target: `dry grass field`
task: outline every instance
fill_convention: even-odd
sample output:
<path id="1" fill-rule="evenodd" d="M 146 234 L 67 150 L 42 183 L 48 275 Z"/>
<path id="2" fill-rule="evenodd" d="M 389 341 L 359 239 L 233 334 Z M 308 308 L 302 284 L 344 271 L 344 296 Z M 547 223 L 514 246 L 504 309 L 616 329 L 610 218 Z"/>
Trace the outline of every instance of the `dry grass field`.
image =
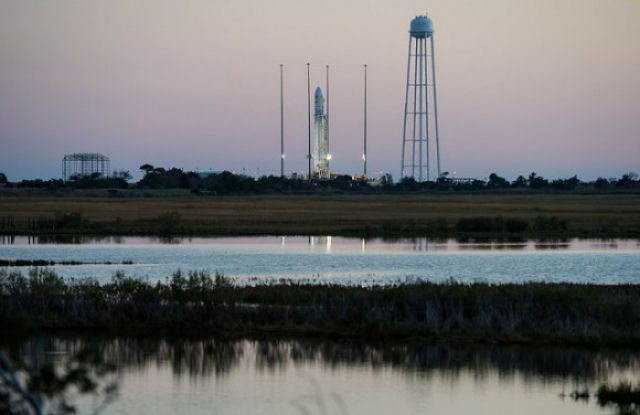
<path id="1" fill-rule="evenodd" d="M 92 198 L 0 196 L 0 228 L 4 220 L 13 220 L 13 232 L 29 230 L 29 221 L 77 212 L 81 214 L 83 225 L 77 229 L 102 233 L 144 234 L 168 231 L 177 233 L 204 234 L 412 234 L 453 229 L 460 218 L 490 217 L 519 218 L 531 223 L 538 216 L 555 217 L 567 223 L 570 234 L 640 235 L 640 194 L 568 195 L 547 194 L 529 195 L 500 195 L 478 194 L 451 195 L 317 195 L 271 196 L 144 198 Z M 50 229 L 37 229 L 41 232 L 50 232 Z M 65 232 L 59 228 L 53 232 Z"/>

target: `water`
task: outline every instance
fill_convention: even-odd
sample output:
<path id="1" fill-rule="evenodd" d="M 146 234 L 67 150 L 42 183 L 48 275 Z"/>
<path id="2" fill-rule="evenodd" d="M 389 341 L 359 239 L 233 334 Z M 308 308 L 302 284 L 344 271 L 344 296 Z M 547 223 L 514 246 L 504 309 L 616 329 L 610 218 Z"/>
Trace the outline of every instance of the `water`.
<path id="1" fill-rule="evenodd" d="M 50 361 L 60 369 L 81 349 L 97 349 L 105 362 L 115 363 L 116 373 L 98 379 L 102 384 L 115 378 L 120 388 L 115 400 L 107 405 L 104 413 L 205 414 L 382 414 L 387 413 L 402 414 L 425 413 L 448 414 L 614 414 L 617 408 L 599 406 L 592 395 L 602 383 L 617 384 L 621 379 L 637 383 L 640 355 L 637 351 L 564 348 L 503 347 L 487 345 L 437 345 L 422 343 L 394 343 L 376 344 L 303 340 L 207 339 L 133 338 L 101 338 L 95 335 L 90 337 L 59 337 L 44 336 L 14 341 L 3 346 L 13 356 L 22 356 L 32 368 Z M 82 414 L 99 404 L 100 397 L 71 395 L 72 401 Z M 574 400 L 569 395 L 576 391 L 590 390 L 590 400 Z M 91 361 L 84 366 L 90 370 L 95 363 Z"/>
<path id="2" fill-rule="evenodd" d="M 119 237 L 113 238 L 71 240 L 77 243 L 61 243 L 27 237 L 6 238 L 0 248 L 0 259 L 17 260 L 79 261 L 91 264 L 69 266 L 57 265 L 52 267 L 61 275 L 74 278 L 91 277 L 107 282 L 117 270 L 123 270 L 126 275 L 147 278 L 152 281 L 165 278 L 176 271 L 204 270 L 212 273 L 219 272 L 236 280 L 238 284 L 281 279 L 301 280 L 323 283 L 362 284 L 366 285 L 420 279 L 431 281 L 442 281 L 452 278 L 461 282 L 485 282 L 498 283 L 532 281 L 614 284 L 623 283 L 640 283 L 640 241 L 619 239 L 605 240 L 570 239 L 557 241 L 460 242 L 452 239 L 436 240 L 423 238 L 389 241 L 378 239 L 370 240 L 335 237 L 271 237 L 205 238 L 179 239 L 166 241 L 150 238 Z M 28 267 L 14 267 L 26 272 Z M 121 264 L 128 260 L 133 264 Z"/>
<path id="3" fill-rule="evenodd" d="M 101 387 L 114 380 L 118 385 L 118 395 L 107 404 L 103 413 L 205 414 L 401 414 L 424 413 L 447 414 L 601 414 L 630 413 L 614 406 L 601 407 L 593 395 L 599 386 L 626 380 L 635 385 L 639 383 L 640 354 L 637 350 L 499 346 L 486 344 L 372 343 L 299 339 L 259 339 L 102 337 L 93 333 L 89 336 L 42 335 L 28 338 L 8 338 L 0 335 L 0 349 L 34 369 L 49 362 L 61 370 L 82 350 L 94 350 L 116 369 L 98 376 Z M 24 238 L 0 245 L 0 259 L 31 259 L 90 262 L 97 264 L 52 267 L 67 277 L 91 276 L 107 282 L 116 270 L 153 280 L 171 275 L 176 269 L 219 271 L 241 283 L 285 278 L 359 284 L 382 283 L 413 278 L 440 281 L 451 277 L 464 282 L 565 281 L 607 283 L 640 283 L 640 243 L 635 240 L 586 240 L 491 242 L 419 239 L 390 241 L 324 237 L 193 238 L 166 241 L 149 238 L 79 239 L 70 243 Z M 72 392 L 67 395 L 80 413 L 88 413 L 102 403 L 106 395 L 82 395 Z M 571 392 L 589 390 L 589 399 L 573 399 Z M 95 372 L 93 360 L 87 362 L 89 373 Z"/>

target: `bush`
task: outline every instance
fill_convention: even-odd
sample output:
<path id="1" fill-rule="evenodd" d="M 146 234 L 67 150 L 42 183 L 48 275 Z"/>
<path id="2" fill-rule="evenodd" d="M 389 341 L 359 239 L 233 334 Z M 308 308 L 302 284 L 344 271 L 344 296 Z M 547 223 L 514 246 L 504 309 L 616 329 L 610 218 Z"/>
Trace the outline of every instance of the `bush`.
<path id="1" fill-rule="evenodd" d="M 169 211 L 158 216 L 153 220 L 160 224 L 160 232 L 165 235 L 170 235 L 178 233 L 182 221 L 181 216 L 178 212 L 174 211 Z"/>
<path id="2" fill-rule="evenodd" d="M 494 219 L 487 217 L 476 217 L 474 218 L 462 218 L 457 222 L 456 227 L 456 231 L 462 233 L 481 233 L 490 232 L 494 231 Z"/>
<path id="3" fill-rule="evenodd" d="M 634 405 L 640 405 L 640 387 L 636 388 L 632 387 L 630 383 L 626 382 L 622 382 L 616 387 L 610 387 L 607 385 L 601 385 L 596 394 L 599 406 L 606 406 L 612 404 L 627 407 Z"/>
<path id="4" fill-rule="evenodd" d="M 529 229 L 529 225 L 524 219 L 518 218 L 507 218 L 504 225 L 506 232 L 511 233 L 520 233 L 525 232 Z"/>
<path id="5" fill-rule="evenodd" d="M 59 211 L 54 213 L 54 220 L 53 222 L 56 229 L 76 229 L 81 227 L 83 223 L 83 217 L 82 213 L 77 211 L 71 212 L 61 212 Z"/>
<path id="6" fill-rule="evenodd" d="M 534 221 L 533 229 L 537 232 L 547 232 L 551 233 L 556 232 L 565 232 L 568 228 L 567 222 L 555 216 L 537 216 Z"/>

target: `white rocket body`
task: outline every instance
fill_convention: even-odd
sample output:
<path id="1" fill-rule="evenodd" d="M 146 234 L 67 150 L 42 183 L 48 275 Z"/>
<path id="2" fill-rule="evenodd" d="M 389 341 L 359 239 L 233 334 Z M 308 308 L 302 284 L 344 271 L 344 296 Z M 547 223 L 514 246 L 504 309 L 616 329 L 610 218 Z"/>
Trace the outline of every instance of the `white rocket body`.
<path id="1" fill-rule="evenodd" d="M 322 179 L 330 179 L 329 161 L 331 157 L 329 153 L 329 147 L 327 131 L 327 118 L 324 109 L 324 99 L 321 88 L 319 86 L 315 92 L 314 140 L 314 149 L 313 153 L 314 167 L 313 172 L 315 177 Z"/>

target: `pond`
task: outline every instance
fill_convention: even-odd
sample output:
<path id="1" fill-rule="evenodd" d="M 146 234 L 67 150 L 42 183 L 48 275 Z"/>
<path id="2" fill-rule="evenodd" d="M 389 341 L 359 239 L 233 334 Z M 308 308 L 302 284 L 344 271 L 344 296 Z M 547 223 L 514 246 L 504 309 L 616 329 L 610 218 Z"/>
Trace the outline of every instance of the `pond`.
<path id="1" fill-rule="evenodd" d="M 318 283 L 333 283 L 366 285 L 392 283 L 418 279 L 438 282 L 453 279 L 462 282 L 481 282 L 500 283 L 533 281 L 611 284 L 640 283 L 640 241 L 631 239 L 584 239 L 493 241 L 464 241 L 422 238 L 391 240 L 321 236 L 295 237 L 262 236 L 258 237 L 189 238 L 167 240 L 133 237 L 82 238 L 62 242 L 30 237 L 5 237 L 0 245 L 0 260 L 46 260 L 59 264 L 50 266 L 64 277 L 75 278 L 92 277 L 102 282 L 109 281 L 117 270 L 122 270 L 126 275 L 156 280 L 166 278 L 179 269 L 184 272 L 204 270 L 212 274 L 218 272 L 243 284 L 285 279 Z M 26 272 L 30 266 L 9 267 Z M 72 260 L 81 265 L 59 265 Z"/>
<path id="2" fill-rule="evenodd" d="M 49 363 L 63 372 L 65 365 L 83 350 L 97 350 L 101 358 L 88 360 L 82 367 L 90 372 L 100 359 L 114 365 L 115 373 L 105 372 L 96 378 L 99 384 L 114 380 L 119 389 L 113 400 L 107 400 L 104 413 L 281 414 L 372 414 L 376 413 L 497 414 L 612 414 L 622 410 L 613 406 L 601 406 L 593 395 L 601 384 L 616 384 L 623 380 L 637 383 L 640 366 L 640 352 L 621 349 L 540 348 L 461 344 L 436 345 L 423 342 L 388 343 L 277 339 L 187 339 L 119 337 L 115 338 L 41 335 L 24 339 L 2 340 L 0 347 L 16 360 L 22 359 L 24 366 L 35 370 Z M 104 396 L 81 396 L 70 395 L 72 404 L 83 414 L 103 404 Z M 572 397 L 574 391 L 588 392 L 588 396 Z"/>

